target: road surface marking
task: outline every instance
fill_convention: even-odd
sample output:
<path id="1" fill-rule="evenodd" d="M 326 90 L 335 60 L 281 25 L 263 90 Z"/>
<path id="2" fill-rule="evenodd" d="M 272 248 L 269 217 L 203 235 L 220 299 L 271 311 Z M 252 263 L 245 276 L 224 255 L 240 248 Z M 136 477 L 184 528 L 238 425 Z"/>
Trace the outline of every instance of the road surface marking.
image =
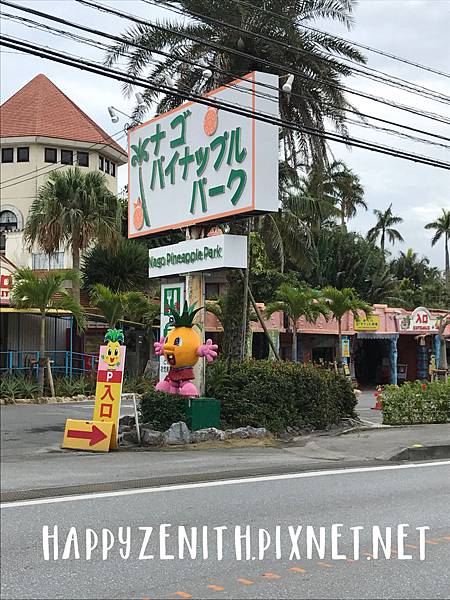
<path id="1" fill-rule="evenodd" d="M 28 506 L 85 500 L 106 498 L 164 492 L 233 485 L 274 481 L 280 481 L 329 476 L 349 475 L 362 473 L 373 472 L 445 466 L 450 466 L 450 460 L 436 462 L 422 463 L 411 463 L 399 465 L 392 465 L 338 469 L 332 470 L 324 470 L 278 475 L 261 476 L 194 483 L 181 484 L 104 492 L 98 492 L 83 494 L 30 500 L 7 502 L 1 504 L 0 508 L 14 508 Z"/>
<path id="2" fill-rule="evenodd" d="M 442 539 L 444 539 L 448 541 L 450 541 L 450 536 L 442 536 Z"/>
<path id="3" fill-rule="evenodd" d="M 172 594 L 173 595 L 178 596 L 182 598 L 186 598 L 187 599 L 192 598 L 192 595 L 188 593 L 180 591 L 178 591 Z"/>
<path id="4" fill-rule="evenodd" d="M 281 577 L 281 576 L 277 574 L 272 572 L 267 572 L 269 573 L 265 573 L 261 576 L 264 577 L 266 579 L 273 580 L 282 578 Z"/>
<path id="5" fill-rule="evenodd" d="M 406 544 L 405 542 L 405 548 L 417 549 L 418 547 L 417 545 L 411 544 Z"/>
<path id="6" fill-rule="evenodd" d="M 302 568 L 298 567 L 292 567 L 288 569 L 289 571 L 301 573 L 306 573 L 306 570 Z"/>
<path id="7" fill-rule="evenodd" d="M 254 584 L 254 581 L 248 579 L 242 578 L 237 578 L 237 581 L 242 584 L 245 585 L 250 585 Z"/>
<path id="8" fill-rule="evenodd" d="M 346 561 L 352 563 L 357 562 L 355 559 L 347 558 L 346 557 Z"/>
<path id="9" fill-rule="evenodd" d="M 428 539 L 430 540 L 426 540 L 425 543 L 431 545 L 438 545 L 438 542 L 437 541 L 433 539 Z"/>
<path id="10" fill-rule="evenodd" d="M 322 567 L 325 568 L 333 568 L 333 566 L 328 563 L 320 562 L 317 563 L 317 564 Z"/>
<path id="11" fill-rule="evenodd" d="M 216 591 L 223 591 L 225 589 L 224 587 L 213 584 L 211 584 L 207 586 L 208 588 L 213 590 Z"/>
<path id="12" fill-rule="evenodd" d="M 366 556 L 370 558 L 374 558 L 373 554 L 368 552 L 362 552 L 362 555 Z"/>

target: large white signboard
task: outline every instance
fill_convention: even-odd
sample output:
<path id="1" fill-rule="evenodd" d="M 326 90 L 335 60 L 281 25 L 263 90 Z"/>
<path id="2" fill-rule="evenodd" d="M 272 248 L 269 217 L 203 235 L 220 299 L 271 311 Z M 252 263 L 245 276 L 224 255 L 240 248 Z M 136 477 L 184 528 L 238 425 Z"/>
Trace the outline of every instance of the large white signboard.
<path id="1" fill-rule="evenodd" d="M 182 311 L 185 300 L 185 285 L 182 281 L 178 283 L 162 284 L 161 287 L 161 302 L 160 325 L 160 335 L 166 337 L 168 332 L 168 328 L 170 317 L 170 307 L 174 306 L 177 311 Z M 169 371 L 170 367 L 163 354 L 159 359 L 160 363 L 159 376 L 160 381 L 164 380 Z"/>
<path id="2" fill-rule="evenodd" d="M 189 240 L 175 244 L 149 250 L 149 277 L 153 278 L 223 268 L 247 268 L 247 237 L 235 235 L 218 235 L 201 239 Z"/>
<path id="3" fill-rule="evenodd" d="M 224 109 L 188 102 L 179 107 L 134 128 L 129 131 L 128 191 L 129 195 L 129 238 L 187 226 L 202 222 L 223 219 L 236 214 L 278 210 L 278 126 L 229 112 Z M 210 92 L 207 96 L 219 102 L 225 102 L 250 112 L 278 116 L 278 79 L 276 75 L 253 72 L 241 79 Z M 275 89 L 255 85 L 257 81 L 268 84 Z"/>

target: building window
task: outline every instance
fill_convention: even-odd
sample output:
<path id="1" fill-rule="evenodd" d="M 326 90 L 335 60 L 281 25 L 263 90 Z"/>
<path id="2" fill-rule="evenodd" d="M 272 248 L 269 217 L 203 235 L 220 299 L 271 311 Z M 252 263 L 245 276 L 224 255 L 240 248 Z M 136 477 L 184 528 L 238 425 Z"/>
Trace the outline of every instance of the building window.
<path id="1" fill-rule="evenodd" d="M 61 162 L 62 164 L 71 165 L 73 164 L 73 151 L 71 150 L 61 150 Z"/>
<path id="2" fill-rule="evenodd" d="M 103 171 L 104 169 L 104 160 L 103 156 L 99 156 L 99 169 Z"/>
<path id="3" fill-rule="evenodd" d="M 29 147 L 18 147 L 17 150 L 17 162 L 29 162 Z"/>
<path id="4" fill-rule="evenodd" d="M 2 163 L 10 163 L 14 162 L 14 149 L 12 148 L 2 148 L 1 155 Z"/>
<path id="5" fill-rule="evenodd" d="M 2 233 L 0 233 L 0 253 L 2 253 L 4 254 L 6 247 L 6 235 Z"/>
<path id="6" fill-rule="evenodd" d="M 110 163 L 108 159 L 105 159 L 105 171 L 108 175 L 110 171 Z"/>
<path id="7" fill-rule="evenodd" d="M 77 161 L 79 166 L 85 167 L 89 167 L 89 153 L 87 152 L 78 152 L 77 155 Z"/>
<path id="8" fill-rule="evenodd" d="M 57 149 L 55 148 L 45 148 L 44 153 L 44 158 L 45 162 L 50 163 L 56 163 L 57 161 Z"/>
<path id="9" fill-rule="evenodd" d="M 40 253 L 32 253 L 32 268 L 36 270 L 64 269 L 64 252 L 57 252 L 52 254 Z"/>
<path id="10" fill-rule="evenodd" d="M 8 210 L 3 210 L 0 214 L 0 232 L 9 231 L 18 231 L 18 220 L 16 215 L 12 211 Z"/>
<path id="11" fill-rule="evenodd" d="M 111 174 L 114 178 L 116 175 L 116 167 L 115 163 L 111 162 L 110 165 L 111 163 Z"/>

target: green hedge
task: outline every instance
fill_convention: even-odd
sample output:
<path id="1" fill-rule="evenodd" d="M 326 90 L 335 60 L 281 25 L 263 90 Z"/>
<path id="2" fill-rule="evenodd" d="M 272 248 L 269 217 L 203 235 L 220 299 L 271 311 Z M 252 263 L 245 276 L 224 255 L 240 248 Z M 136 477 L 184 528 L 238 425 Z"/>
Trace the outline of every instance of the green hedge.
<path id="1" fill-rule="evenodd" d="M 350 382 L 344 377 L 323 368 L 286 362 L 248 360 L 233 365 L 230 377 L 223 362 L 219 361 L 207 367 L 206 395 L 220 400 L 222 409 L 222 428 L 232 428 L 250 425 L 256 427 L 264 427 L 273 432 L 280 432 L 288 426 L 307 427 L 322 429 L 331 424 L 336 423 L 343 417 L 355 417 L 354 409 L 356 401 Z M 142 420 L 153 423 L 156 428 L 166 429 L 170 424 L 179 420 L 185 420 L 183 400 L 175 396 L 152 391 L 143 395 L 141 404 Z"/>
<path id="2" fill-rule="evenodd" d="M 404 383 L 401 387 L 390 385 L 383 388 L 380 395 L 383 417 L 383 424 L 394 425 L 429 423 L 443 423 L 450 422 L 450 383 L 438 381 L 427 383 L 417 381 Z"/>

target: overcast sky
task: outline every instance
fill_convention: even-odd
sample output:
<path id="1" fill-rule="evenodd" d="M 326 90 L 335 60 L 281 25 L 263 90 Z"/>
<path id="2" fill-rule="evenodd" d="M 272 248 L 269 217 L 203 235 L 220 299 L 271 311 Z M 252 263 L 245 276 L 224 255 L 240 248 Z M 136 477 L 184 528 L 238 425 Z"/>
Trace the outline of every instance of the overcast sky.
<path id="1" fill-rule="evenodd" d="M 384 210 L 392 202 L 394 212 L 405 220 L 399 227 L 406 243 L 396 246 L 394 252 L 412 247 L 417 251 L 430 257 L 433 264 L 443 268 L 444 251 L 443 242 L 431 249 L 430 240 L 432 233 L 424 230 L 424 224 L 436 218 L 442 208 L 450 209 L 450 172 L 358 149 L 349 150 L 340 144 L 332 144 L 334 157 L 344 160 L 359 175 L 364 186 L 369 209 L 350 222 L 350 227 L 365 234 L 374 223 L 373 208 Z M 351 32 L 334 23 L 318 23 L 322 28 L 353 40 L 446 72 L 450 72 L 450 0 L 360 0 L 355 9 L 355 23 Z M 131 113 L 134 100 L 123 97 L 120 83 L 46 60 L 2 49 L 1 60 L 1 98 L 2 102 L 37 74 L 44 73 L 90 116 L 110 134 L 116 133 L 127 121 L 126 116 L 117 124 L 111 124 L 106 108 L 111 104 L 126 113 Z M 122 32 L 127 23 L 123 20 L 82 6 L 73 0 L 21 0 L 20 4 L 74 20 L 116 34 Z M 450 96 L 450 79 L 408 65 L 367 51 L 369 66 Z M 348 86 L 415 107 L 450 117 L 450 106 L 363 78 L 351 77 L 345 82 Z M 363 112 L 431 132 L 450 137 L 450 126 L 354 96 L 349 97 L 352 103 Z M 91 59 L 102 60 L 103 56 L 100 50 L 6 21 L 2 25 L 2 33 L 28 39 Z M 449 150 L 350 125 L 351 135 L 450 162 Z M 115 0 L 112 4 L 119 9 L 147 18 L 169 17 L 170 13 L 135 0 Z M 119 185 L 124 185 L 126 178 L 126 166 L 119 170 Z M 17 12 L 5 7 L 3 12 Z M 125 135 L 119 142 L 125 144 Z"/>

